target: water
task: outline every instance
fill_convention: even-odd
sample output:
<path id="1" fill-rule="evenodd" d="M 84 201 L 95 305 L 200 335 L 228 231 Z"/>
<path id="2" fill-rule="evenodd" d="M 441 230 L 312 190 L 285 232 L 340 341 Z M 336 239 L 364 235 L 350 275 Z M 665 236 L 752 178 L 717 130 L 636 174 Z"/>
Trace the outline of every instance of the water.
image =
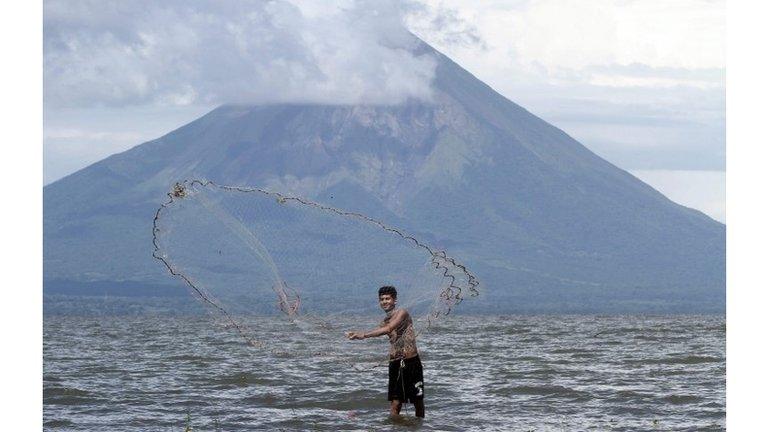
<path id="1" fill-rule="evenodd" d="M 725 430 L 725 318 L 721 316 L 621 317 L 549 316 L 470 317 L 453 316 L 419 341 L 425 370 L 426 421 L 414 419 L 412 406 L 406 405 L 407 414 L 399 421 L 387 418 L 386 367 L 358 373 L 332 359 L 270 353 L 244 345 L 232 331 L 212 324 L 207 318 L 46 317 L 44 324 L 44 430 L 174 431 L 289 430 L 430 430 L 453 431 L 476 430 L 549 431 Z M 256 324 L 265 338 L 289 337 L 301 339 L 302 332 L 277 320 L 260 320 Z M 374 350 L 386 354 L 386 338 L 350 344 L 350 350 Z"/>

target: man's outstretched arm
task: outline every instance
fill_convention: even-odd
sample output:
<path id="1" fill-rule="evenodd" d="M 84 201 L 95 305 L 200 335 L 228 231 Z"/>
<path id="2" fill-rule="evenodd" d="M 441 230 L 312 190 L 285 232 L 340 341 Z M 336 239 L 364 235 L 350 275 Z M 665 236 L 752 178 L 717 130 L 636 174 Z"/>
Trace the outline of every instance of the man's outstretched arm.
<path id="1" fill-rule="evenodd" d="M 349 340 L 359 340 L 372 337 L 376 337 L 389 334 L 401 324 L 405 318 L 406 314 L 405 310 L 402 309 L 395 312 L 394 314 L 387 324 L 369 332 L 347 332 L 346 334 Z"/>

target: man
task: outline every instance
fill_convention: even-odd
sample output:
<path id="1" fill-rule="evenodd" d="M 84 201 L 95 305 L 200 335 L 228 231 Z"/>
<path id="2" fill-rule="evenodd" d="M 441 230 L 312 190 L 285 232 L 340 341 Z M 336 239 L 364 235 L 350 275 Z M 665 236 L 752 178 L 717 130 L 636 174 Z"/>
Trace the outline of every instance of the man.
<path id="1" fill-rule="evenodd" d="M 358 340 L 386 335 L 389 337 L 390 346 L 388 398 L 390 402 L 390 412 L 393 417 L 399 415 L 403 404 L 410 402 L 414 404 L 417 417 L 424 418 L 423 383 L 423 371 L 416 345 L 416 337 L 411 317 L 406 309 L 397 309 L 397 290 L 391 286 L 384 286 L 379 289 L 379 305 L 386 313 L 385 319 L 377 329 L 367 332 L 348 332 L 347 337 L 351 340 Z"/>

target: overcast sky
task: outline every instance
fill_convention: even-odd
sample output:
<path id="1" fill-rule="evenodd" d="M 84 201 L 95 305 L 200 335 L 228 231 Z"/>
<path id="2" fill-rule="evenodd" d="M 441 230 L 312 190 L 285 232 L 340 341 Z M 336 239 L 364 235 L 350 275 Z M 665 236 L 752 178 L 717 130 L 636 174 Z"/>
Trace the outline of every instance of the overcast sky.
<path id="1" fill-rule="evenodd" d="M 606 159 L 638 176 L 676 201 L 701 210 L 723 223 L 725 216 L 725 2 L 717 0 L 464 1 L 239 1 L 125 1 L 45 0 L 44 9 L 44 180 L 47 184 L 103 158 L 167 133 L 225 102 L 397 103 L 408 98 L 428 99 L 435 63 L 402 49 L 411 31 L 437 48 L 505 96 L 557 126 Z"/>

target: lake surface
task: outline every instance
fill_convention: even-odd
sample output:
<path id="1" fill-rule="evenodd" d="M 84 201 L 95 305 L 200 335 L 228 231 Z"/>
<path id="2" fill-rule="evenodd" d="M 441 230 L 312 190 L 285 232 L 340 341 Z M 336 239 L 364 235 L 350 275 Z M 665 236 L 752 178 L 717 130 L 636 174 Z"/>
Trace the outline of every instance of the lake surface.
<path id="1" fill-rule="evenodd" d="M 305 354 L 328 347 L 315 346 L 305 330 L 278 319 L 258 319 L 252 323 L 265 340 L 289 338 L 303 349 L 281 353 L 249 346 L 232 330 L 213 324 L 208 317 L 159 318 L 155 317 L 118 317 L 90 318 L 46 316 L 44 323 L 43 430 L 152 431 L 313 430 L 429 430 L 456 431 L 473 430 L 552 431 L 725 430 L 725 316 L 610 317 L 562 316 L 449 317 L 420 337 L 419 345 L 425 369 L 426 418 L 422 423 L 413 417 L 413 406 L 407 405 L 403 419 L 389 419 L 386 395 L 387 367 L 358 372 L 339 359 Z M 387 352 L 386 337 L 346 344 L 349 357 Z M 349 329 L 359 328 L 359 321 L 349 318 Z"/>

